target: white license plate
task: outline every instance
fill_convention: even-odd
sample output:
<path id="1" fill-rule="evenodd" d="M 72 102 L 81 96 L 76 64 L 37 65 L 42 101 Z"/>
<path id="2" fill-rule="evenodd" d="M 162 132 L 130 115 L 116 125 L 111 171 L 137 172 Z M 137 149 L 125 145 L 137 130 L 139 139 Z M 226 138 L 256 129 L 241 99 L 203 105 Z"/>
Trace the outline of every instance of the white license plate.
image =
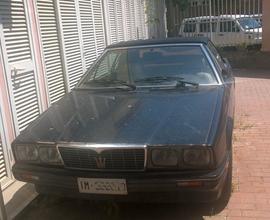
<path id="1" fill-rule="evenodd" d="M 93 178 L 77 178 L 79 190 L 80 193 L 102 194 L 107 194 L 122 195 L 126 195 L 128 194 L 127 190 L 126 181 L 125 179 L 111 179 Z"/>

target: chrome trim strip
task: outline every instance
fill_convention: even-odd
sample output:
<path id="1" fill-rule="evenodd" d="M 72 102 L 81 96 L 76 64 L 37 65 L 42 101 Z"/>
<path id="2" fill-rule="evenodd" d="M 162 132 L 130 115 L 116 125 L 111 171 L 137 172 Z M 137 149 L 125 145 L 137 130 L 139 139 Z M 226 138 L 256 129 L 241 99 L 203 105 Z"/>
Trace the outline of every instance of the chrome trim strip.
<path id="1" fill-rule="evenodd" d="M 128 144 L 98 144 L 92 143 L 94 144 L 88 143 L 77 143 L 70 142 L 66 143 L 60 143 L 56 144 L 56 147 L 65 168 L 70 169 L 79 170 L 98 171 L 102 172 L 106 171 L 115 172 L 122 172 L 120 171 L 127 172 L 139 172 L 144 171 L 146 170 L 147 162 L 147 145 L 140 145 L 132 144 L 134 145 Z M 105 150 L 118 149 L 144 149 L 144 169 L 140 170 L 123 170 L 115 169 L 117 170 L 109 169 L 93 169 L 81 168 L 77 168 L 67 167 L 65 164 L 61 154 L 59 150 L 59 147 L 66 148 L 73 148 L 71 149 L 81 148 L 93 150 L 99 154 L 103 151 Z"/>
<path id="2" fill-rule="evenodd" d="M 203 44 L 201 43 L 168 43 L 166 44 L 153 44 L 137 46 L 128 46 L 111 48 L 106 48 L 105 51 L 106 53 L 106 51 L 115 50 L 127 49 L 138 48 L 145 48 L 158 47 L 162 47 L 179 46 L 199 46 Z"/>

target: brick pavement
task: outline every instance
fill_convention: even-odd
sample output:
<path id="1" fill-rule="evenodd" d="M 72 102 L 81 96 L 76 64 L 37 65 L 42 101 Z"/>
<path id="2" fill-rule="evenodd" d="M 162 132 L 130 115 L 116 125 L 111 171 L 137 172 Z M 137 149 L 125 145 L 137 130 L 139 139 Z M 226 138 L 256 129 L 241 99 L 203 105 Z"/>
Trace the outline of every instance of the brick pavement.
<path id="1" fill-rule="evenodd" d="M 235 90 L 236 99 L 234 141 L 234 153 L 233 176 L 233 193 L 227 208 L 218 216 L 205 218 L 205 219 L 224 220 L 249 220 L 270 219 L 270 71 L 256 71 L 256 76 L 252 71 L 242 70 L 238 70 L 236 80 L 236 92 Z"/>

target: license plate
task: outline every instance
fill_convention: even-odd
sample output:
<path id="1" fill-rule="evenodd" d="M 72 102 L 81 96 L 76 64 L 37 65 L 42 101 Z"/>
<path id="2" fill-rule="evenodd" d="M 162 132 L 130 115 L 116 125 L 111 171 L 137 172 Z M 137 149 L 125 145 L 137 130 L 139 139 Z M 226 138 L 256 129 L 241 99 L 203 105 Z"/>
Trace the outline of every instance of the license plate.
<path id="1" fill-rule="evenodd" d="M 101 194 L 107 194 L 122 195 L 126 195 L 128 194 L 126 184 L 126 180 L 124 179 L 112 179 L 92 178 L 77 178 L 78 182 L 79 192 L 82 193 Z"/>

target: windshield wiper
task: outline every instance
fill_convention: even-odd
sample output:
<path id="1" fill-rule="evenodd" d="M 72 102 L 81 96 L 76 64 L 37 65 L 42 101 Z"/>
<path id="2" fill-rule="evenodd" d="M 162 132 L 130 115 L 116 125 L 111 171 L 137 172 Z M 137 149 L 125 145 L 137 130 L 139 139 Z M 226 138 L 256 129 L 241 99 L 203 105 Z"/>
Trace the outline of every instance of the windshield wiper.
<path id="1" fill-rule="evenodd" d="M 136 90 L 136 85 L 128 83 L 124 81 L 118 80 L 107 80 L 101 79 L 99 80 L 93 80 L 85 82 L 83 83 L 86 84 L 96 84 L 94 83 L 100 84 L 106 86 L 111 85 L 115 85 L 117 84 L 129 87 L 130 88 L 133 90 Z M 119 87 L 118 87 L 114 87 L 118 89 L 124 89 Z"/>
<path id="2" fill-rule="evenodd" d="M 197 83 L 184 80 L 184 78 L 175 76 L 156 76 L 154 77 L 150 77 L 137 80 L 134 82 L 150 82 L 157 83 L 167 81 L 175 81 L 177 82 L 177 86 L 186 86 L 187 84 L 190 85 L 198 87 L 200 85 Z"/>

